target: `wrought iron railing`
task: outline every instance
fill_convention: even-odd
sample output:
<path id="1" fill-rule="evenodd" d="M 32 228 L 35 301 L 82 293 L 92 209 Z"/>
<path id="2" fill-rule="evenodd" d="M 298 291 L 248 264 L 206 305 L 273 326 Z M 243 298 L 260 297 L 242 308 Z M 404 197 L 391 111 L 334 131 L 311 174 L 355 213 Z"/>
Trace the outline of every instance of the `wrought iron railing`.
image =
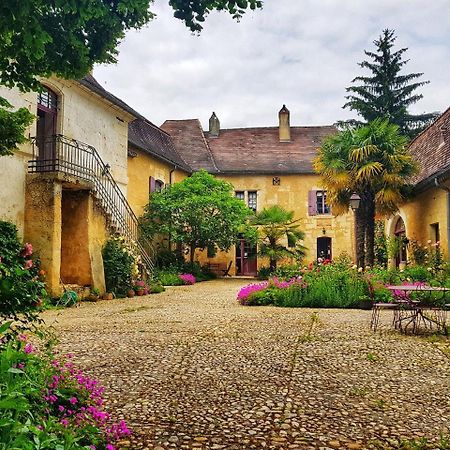
<path id="1" fill-rule="evenodd" d="M 152 273 L 154 266 L 152 259 L 154 255 L 153 245 L 143 237 L 139 221 L 130 206 L 125 196 L 111 174 L 109 165 L 105 164 L 94 147 L 76 140 L 60 135 L 56 135 L 44 140 L 33 138 L 33 159 L 28 162 L 28 170 L 32 173 L 40 173 L 59 172 L 79 178 L 91 184 L 91 189 L 106 214 L 108 224 L 112 232 L 121 234 L 129 245 L 136 248 L 140 255 L 142 264 L 147 273 Z"/>

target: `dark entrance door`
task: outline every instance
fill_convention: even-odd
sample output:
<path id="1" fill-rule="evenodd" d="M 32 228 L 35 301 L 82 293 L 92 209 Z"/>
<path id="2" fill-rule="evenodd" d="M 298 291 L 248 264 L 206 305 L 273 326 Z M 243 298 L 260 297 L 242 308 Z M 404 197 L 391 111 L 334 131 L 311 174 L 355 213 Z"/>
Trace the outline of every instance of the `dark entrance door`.
<path id="1" fill-rule="evenodd" d="M 332 258 L 332 239 L 328 237 L 321 237 L 317 238 L 317 258 L 327 259 L 331 260 Z"/>
<path id="2" fill-rule="evenodd" d="M 38 148 L 38 153 L 37 158 L 39 162 L 37 166 L 39 171 L 51 171 L 55 170 L 56 154 L 56 142 L 54 136 L 56 133 L 57 109 L 57 97 L 55 93 L 48 89 L 44 88 L 43 91 L 38 94 L 37 117 L 38 117 L 37 124 L 36 144 Z"/>
<path id="3" fill-rule="evenodd" d="M 237 275 L 248 276 L 257 276 L 257 250 L 255 246 L 245 241 L 246 240 L 241 238 L 236 246 L 236 271 Z"/>

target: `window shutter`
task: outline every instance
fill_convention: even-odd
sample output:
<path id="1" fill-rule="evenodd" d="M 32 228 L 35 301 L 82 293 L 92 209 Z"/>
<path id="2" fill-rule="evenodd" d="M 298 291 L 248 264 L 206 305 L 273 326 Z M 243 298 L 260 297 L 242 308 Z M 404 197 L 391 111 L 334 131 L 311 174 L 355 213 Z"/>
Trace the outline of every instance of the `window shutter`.
<path id="1" fill-rule="evenodd" d="M 317 206 L 316 191 L 314 190 L 312 190 L 308 192 L 308 215 L 313 216 L 317 215 Z"/>
<path id="2" fill-rule="evenodd" d="M 149 192 L 150 194 L 154 192 L 155 192 L 156 188 L 156 179 L 153 177 L 149 177 Z"/>

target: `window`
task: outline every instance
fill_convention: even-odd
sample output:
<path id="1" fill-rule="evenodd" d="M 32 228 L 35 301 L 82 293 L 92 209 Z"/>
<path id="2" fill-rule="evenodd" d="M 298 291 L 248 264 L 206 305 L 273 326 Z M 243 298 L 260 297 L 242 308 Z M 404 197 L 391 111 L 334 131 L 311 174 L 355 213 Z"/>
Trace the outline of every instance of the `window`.
<path id="1" fill-rule="evenodd" d="M 440 242 L 440 236 L 439 223 L 435 223 L 430 225 L 431 229 L 431 239 L 433 244 L 435 244 L 438 242 Z"/>
<path id="2" fill-rule="evenodd" d="M 160 180 L 155 180 L 155 192 L 161 192 L 163 190 L 164 186 L 164 182 Z"/>
<path id="3" fill-rule="evenodd" d="M 164 182 L 161 180 L 156 179 L 153 177 L 149 177 L 149 192 L 150 194 L 154 192 L 161 192 L 164 187 Z"/>
<path id="4" fill-rule="evenodd" d="M 254 211 L 255 213 L 257 209 L 257 192 L 255 191 L 249 191 L 248 194 L 248 207 Z"/>
<path id="5" fill-rule="evenodd" d="M 235 197 L 243 201 L 245 201 L 245 192 L 243 191 L 235 191 Z"/>
<path id="6" fill-rule="evenodd" d="M 54 92 L 47 88 L 43 87 L 43 88 L 42 92 L 38 93 L 38 100 L 37 98 L 38 107 L 41 107 L 46 108 L 50 110 L 56 110 L 57 108 L 57 96 Z"/>
<path id="7" fill-rule="evenodd" d="M 316 191 L 316 208 L 317 214 L 330 214 L 330 208 L 327 203 L 326 195 L 326 191 Z"/>

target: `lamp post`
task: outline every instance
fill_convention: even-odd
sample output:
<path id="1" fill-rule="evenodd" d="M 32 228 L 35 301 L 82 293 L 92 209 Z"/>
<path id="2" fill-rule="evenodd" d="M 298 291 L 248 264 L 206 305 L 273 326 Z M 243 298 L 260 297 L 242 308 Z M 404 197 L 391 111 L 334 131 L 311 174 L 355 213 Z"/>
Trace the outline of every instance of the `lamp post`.
<path id="1" fill-rule="evenodd" d="M 357 229 L 358 231 L 356 212 L 360 205 L 361 198 L 360 197 L 357 193 L 353 193 L 351 196 L 349 201 L 350 207 L 354 214 L 354 234 L 355 256 L 355 261 L 357 265 L 359 265 L 358 256 L 358 248 Z"/>

